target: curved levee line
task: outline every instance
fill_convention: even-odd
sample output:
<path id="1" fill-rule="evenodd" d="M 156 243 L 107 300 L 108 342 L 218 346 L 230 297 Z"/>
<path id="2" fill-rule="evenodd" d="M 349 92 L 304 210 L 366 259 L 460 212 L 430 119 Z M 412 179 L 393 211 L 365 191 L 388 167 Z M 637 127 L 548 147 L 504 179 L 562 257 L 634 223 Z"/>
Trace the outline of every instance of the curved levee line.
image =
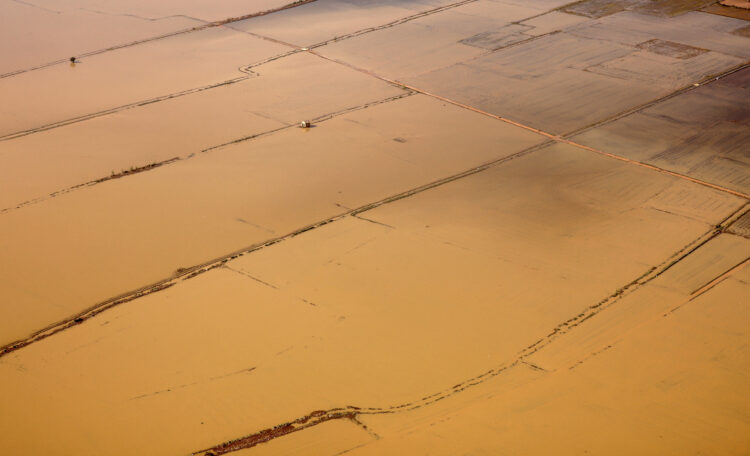
<path id="1" fill-rule="evenodd" d="M 546 336 L 518 352 L 515 358 L 507 362 L 443 390 L 410 402 L 386 407 L 359 407 L 351 405 L 325 410 L 318 410 L 299 418 L 194 452 L 191 456 L 217 456 L 249 448 L 328 421 L 339 419 L 349 419 L 355 421 L 362 415 L 392 414 L 414 410 L 427 406 L 485 382 L 520 364 L 530 364 L 529 368 L 546 372 L 543 368 L 526 362 L 526 358 L 532 355 L 616 303 L 625 295 L 629 294 L 658 277 L 673 266 L 722 233 L 724 228 L 747 212 L 747 208 L 750 204 L 746 203 L 727 217 L 715 228 L 705 233 L 677 251 L 660 264 L 649 269 L 641 275 L 599 302 L 586 308 L 579 314 L 555 326 Z M 721 276 L 721 278 L 736 270 L 749 260 L 745 260 L 739 265 Z"/>
<path id="2" fill-rule="evenodd" d="M 205 24 L 161 35 L 134 41 L 97 50 L 78 54 L 78 57 L 89 57 L 111 51 L 169 38 L 171 37 L 226 25 L 230 23 L 267 15 L 317 1 L 315 0 L 299 0 L 280 7 L 236 17 L 227 18 L 223 20 L 205 23 Z M 1 74 L 0 79 L 14 76 L 20 74 L 41 69 L 55 65 L 69 62 L 69 58 L 64 58 L 36 66 Z"/>
<path id="3" fill-rule="evenodd" d="M 125 105 L 98 112 L 56 122 L 29 129 L 6 134 L 0 137 L 0 141 L 8 140 L 51 129 L 132 108 L 165 100 L 241 81 L 248 77 L 241 77 L 219 83 L 191 89 Z M 156 37 L 150 38 L 87 53 L 79 54 L 80 57 L 87 57 L 110 51 L 167 38 L 173 36 L 225 25 L 282 11 L 316 1 L 317 0 L 300 0 L 275 9 L 222 20 Z M 424 11 L 378 26 L 363 29 L 312 45 L 310 48 L 323 46 L 332 42 L 352 38 L 367 33 L 411 21 L 415 19 L 478 1 L 479 0 L 463 0 L 458 2 Z M 254 37 L 292 48 L 290 51 L 267 58 L 261 61 L 240 67 L 239 71 L 252 75 L 252 68 L 301 52 L 302 48 L 294 44 L 248 31 L 231 29 Z M 0 79 L 14 75 L 62 63 L 67 63 L 69 59 L 62 59 L 44 65 L 1 75 Z"/>

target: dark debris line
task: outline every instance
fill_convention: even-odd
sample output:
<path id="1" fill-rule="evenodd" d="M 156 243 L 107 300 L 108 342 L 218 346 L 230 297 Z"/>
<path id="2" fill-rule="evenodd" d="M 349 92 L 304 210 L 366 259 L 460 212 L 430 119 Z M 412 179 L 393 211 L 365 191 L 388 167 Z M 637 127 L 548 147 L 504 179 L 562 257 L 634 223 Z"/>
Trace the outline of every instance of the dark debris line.
<path id="1" fill-rule="evenodd" d="M 196 456 L 219 456 L 228 453 L 244 449 L 251 448 L 257 445 L 291 433 L 305 429 L 327 421 L 339 419 L 348 419 L 355 421 L 358 413 L 358 409 L 354 407 L 348 407 L 322 411 L 324 410 L 316 411 L 290 422 L 278 425 L 241 438 L 222 443 L 213 447 L 192 453 Z"/>

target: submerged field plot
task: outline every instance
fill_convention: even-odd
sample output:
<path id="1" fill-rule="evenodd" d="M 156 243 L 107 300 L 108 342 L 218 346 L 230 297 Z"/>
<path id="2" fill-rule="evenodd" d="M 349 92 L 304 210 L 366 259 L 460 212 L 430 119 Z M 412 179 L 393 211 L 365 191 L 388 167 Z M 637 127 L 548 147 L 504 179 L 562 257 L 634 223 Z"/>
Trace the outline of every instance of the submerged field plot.
<path id="1" fill-rule="evenodd" d="M 27 455 L 152 455 L 610 454 L 741 455 L 750 451 L 750 307 L 750 22 L 747 10 L 710 1 L 394 0 L 127 2 L 36 0 L 0 3 L 3 62 L 0 68 L 0 446 L 4 453 Z"/>

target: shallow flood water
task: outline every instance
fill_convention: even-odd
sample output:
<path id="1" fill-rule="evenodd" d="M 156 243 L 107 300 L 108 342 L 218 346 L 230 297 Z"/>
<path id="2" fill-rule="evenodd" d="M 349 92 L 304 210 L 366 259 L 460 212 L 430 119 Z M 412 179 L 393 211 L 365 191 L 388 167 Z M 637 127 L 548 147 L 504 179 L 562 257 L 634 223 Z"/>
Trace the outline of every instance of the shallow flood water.
<path id="1" fill-rule="evenodd" d="M 750 274 L 750 109 L 750 22 L 706 1 L 410 0 L 218 1 L 125 2 L 32 0 L 0 3 L 0 442 L 6 454 L 84 455 L 493 454 L 745 454 L 750 447 L 747 308 Z"/>

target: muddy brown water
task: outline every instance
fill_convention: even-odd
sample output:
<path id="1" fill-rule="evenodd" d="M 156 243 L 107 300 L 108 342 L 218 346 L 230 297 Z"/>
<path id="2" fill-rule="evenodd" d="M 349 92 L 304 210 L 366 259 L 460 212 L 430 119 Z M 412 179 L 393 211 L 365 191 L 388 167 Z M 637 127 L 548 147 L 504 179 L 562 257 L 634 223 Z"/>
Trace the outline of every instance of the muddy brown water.
<path id="1" fill-rule="evenodd" d="M 0 5 L 0 343 L 0 447 L 5 454 L 56 455 L 507 454 L 745 454 L 750 445 L 747 308 L 750 277 L 748 125 L 748 21 L 707 2 L 451 0 L 369 1 L 319 0 L 287 7 L 280 1 L 125 2 L 34 0 Z"/>

